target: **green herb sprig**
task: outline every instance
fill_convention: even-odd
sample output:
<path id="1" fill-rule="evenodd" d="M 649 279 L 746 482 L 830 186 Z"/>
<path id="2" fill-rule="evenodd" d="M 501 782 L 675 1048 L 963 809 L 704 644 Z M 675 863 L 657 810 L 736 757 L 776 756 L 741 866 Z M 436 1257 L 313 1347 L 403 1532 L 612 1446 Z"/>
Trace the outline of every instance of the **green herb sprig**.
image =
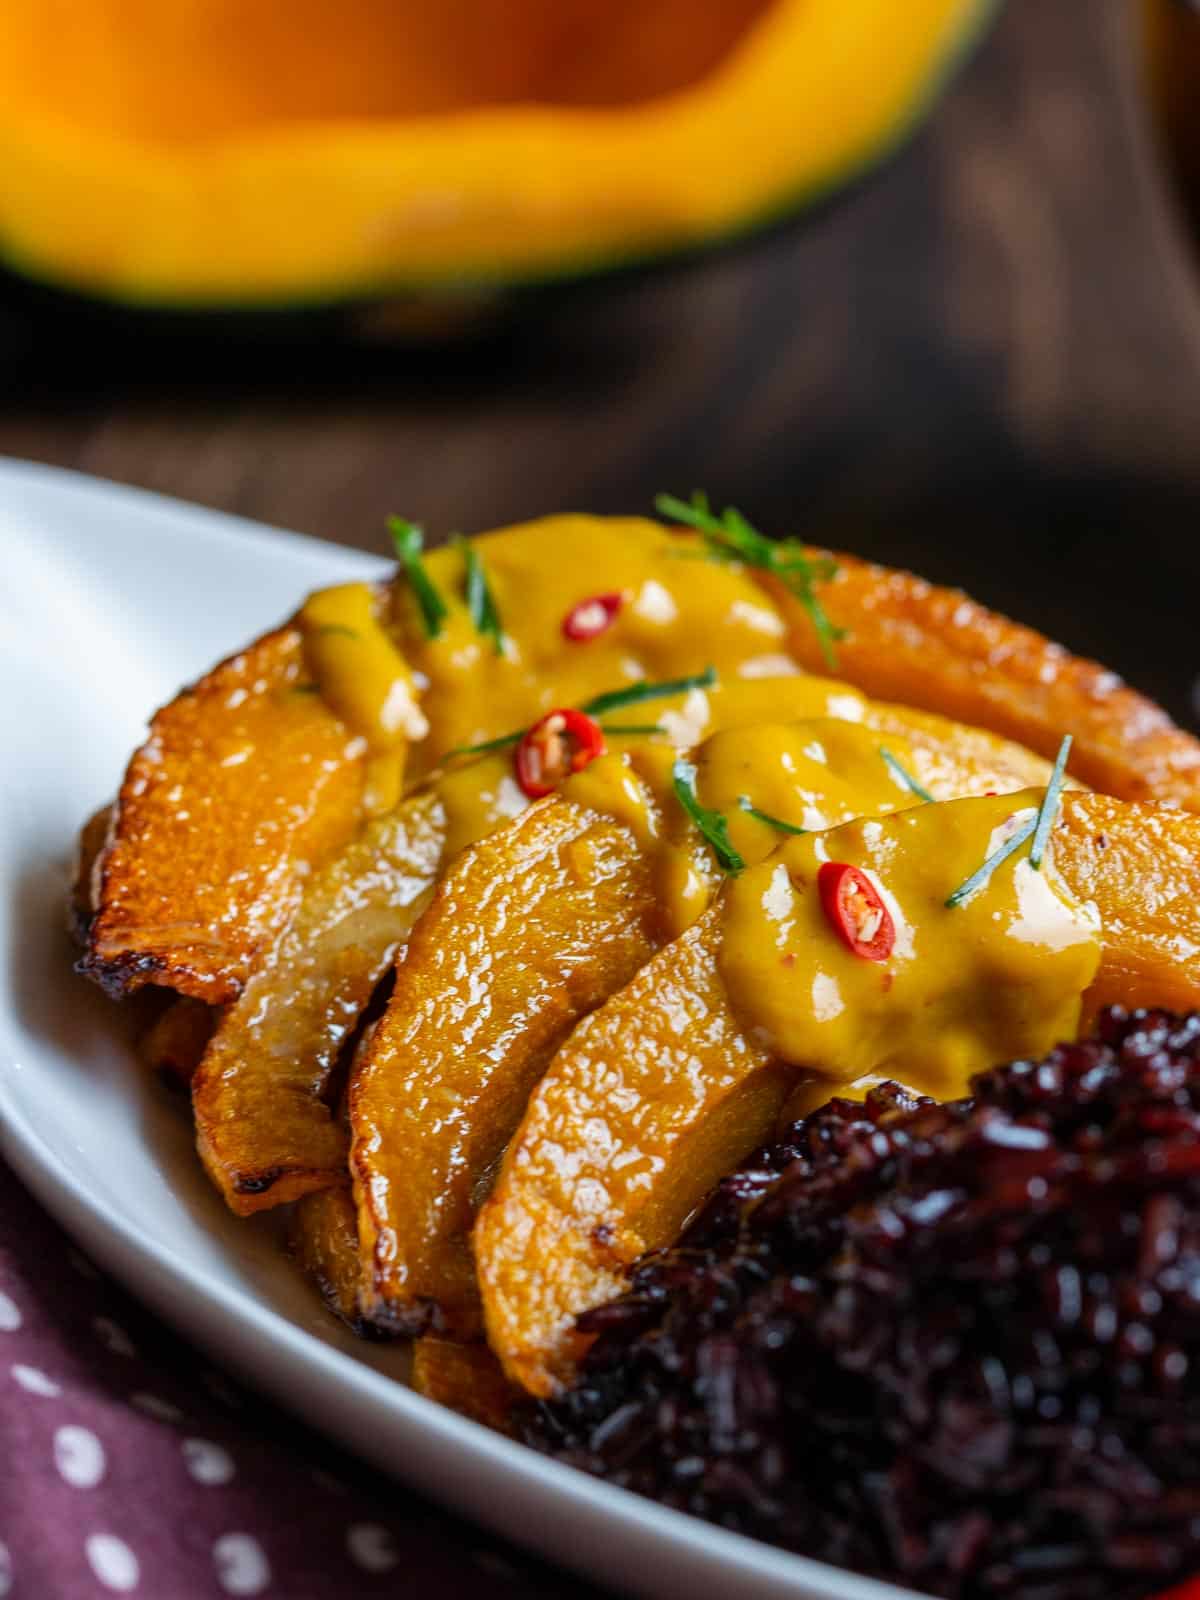
<path id="1" fill-rule="evenodd" d="M 809 830 L 789 823 L 756 807 L 747 796 L 741 795 L 738 802 L 739 808 L 749 815 L 783 833 L 798 836 L 805 835 Z"/>
<path id="2" fill-rule="evenodd" d="M 475 755 L 497 751 L 514 746 L 519 742 L 527 730 L 521 730 L 475 744 L 455 747 L 446 752 L 446 758 Z"/>
<path id="3" fill-rule="evenodd" d="M 925 803 L 935 803 L 934 798 L 891 752 L 884 747 L 879 747 L 879 754 L 891 771 L 911 793 Z"/>
<path id="4" fill-rule="evenodd" d="M 586 714 L 597 717 L 607 712 L 652 700 L 670 697 L 693 690 L 713 687 L 718 682 L 715 668 L 709 666 L 701 673 L 672 680 L 657 681 L 641 680 L 626 687 L 604 692 L 587 701 L 580 709 Z"/>
<path id="5" fill-rule="evenodd" d="M 947 907 L 959 907 L 976 891 L 986 885 L 997 868 L 1032 838 L 1029 860 L 1031 867 L 1040 871 L 1052 827 L 1060 805 L 1066 767 L 1073 741 L 1071 735 L 1066 735 L 1061 742 L 1043 798 L 1036 814 L 1025 823 L 983 863 L 981 867 L 949 896 L 945 903 Z"/>
<path id="6" fill-rule="evenodd" d="M 977 891 L 985 886 L 998 868 L 1033 836 L 1037 823 L 1036 815 L 1022 824 L 1011 837 L 986 859 L 980 867 L 945 900 L 946 908 L 958 908 Z"/>
<path id="7" fill-rule="evenodd" d="M 727 820 L 723 814 L 702 806 L 696 792 L 696 766 L 681 755 L 675 761 L 672 774 L 674 791 L 681 804 L 710 847 L 722 871 L 735 876 L 745 868 L 746 862 L 729 840 Z"/>
<path id="8" fill-rule="evenodd" d="M 401 517 L 393 516 L 388 518 L 387 525 L 398 558 L 412 587 L 418 603 L 428 638 L 439 638 L 449 609 L 425 568 L 422 558 L 424 536 L 421 527 Z"/>
<path id="9" fill-rule="evenodd" d="M 505 637 L 494 595 L 488 582 L 483 560 L 476 548 L 464 540 L 460 540 L 466 568 L 466 601 L 473 625 L 481 636 L 491 639 L 496 655 L 504 655 Z"/>
<path id="10" fill-rule="evenodd" d="M 592 698 L 579 708 L 587 715 L 597 717 L 608 711 L 661 698 L 666 698 L 698 688 L 709 688 L 717 683 L 717 673 L 711 665 L 702 673 L 673 680 L 657 681 L 641 680 L 624 688 L 608 691 Z M 478 744 L 457 747 L 447 752 L 447 757 L 482 754 L 518 744 L 528 729 L 523 728 Z M 666 732 L 660 725 L 635 725 L 601 724 L 603 731 L 618 734 L 649 734 Z"/>
<path id="11" fill-rule="evenodd" d="M 837 668 L 836 644 L 847 632 L 831 621 L 814 586 L 836 576 L 837 564 L 829 558 L 812 559 L 798 539 L 768 540 L 735 508 L 726 508 L 719 516 L 713 513 L 705 493 L 694 491 L 689 502 L 668 494 L 657 495 L 654 504 L 660 514 L 699 532 L 706 542 L 708 559 L 728 563 L 739 562 L 775 574 L 807 611 L 816 633 L 823 660 L 831 671 Z"/>
<path id="12" fill-rule="evenodd" d="M 1060 804 L 1066 766 L 1073 740 L 1069 734 L 1062 739 L 1038 815 L 1030 853 L 1030 865 L 1036 870 L 1040 870 L 1052 826 Z"/>

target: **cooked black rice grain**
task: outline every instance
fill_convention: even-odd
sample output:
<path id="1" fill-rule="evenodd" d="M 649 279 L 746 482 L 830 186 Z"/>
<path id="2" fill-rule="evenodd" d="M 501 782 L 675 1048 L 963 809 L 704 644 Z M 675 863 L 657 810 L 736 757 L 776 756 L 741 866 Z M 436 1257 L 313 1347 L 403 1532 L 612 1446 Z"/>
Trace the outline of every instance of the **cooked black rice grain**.
<path id="1" fill-rule="evenodd" d="M 645 1258 L 632 1272 L 629 1293 L 581 1319 L 595 1337 L 574 1389 L 529 1417 L 529 1440 L 564 1460 L 711 1521 L 834 1562 L 964 1600 L 1128 1600 L 1157 1592 L 1200 1564 L 1200 1016 L 1110 1010 L 1088 1040 L 978 1076 L 972 1098 L 946 1105 L 914 1100 L 890 1086 L 860 1104 L 834 1099 L 720 1186 L 677 1247 Z"/>

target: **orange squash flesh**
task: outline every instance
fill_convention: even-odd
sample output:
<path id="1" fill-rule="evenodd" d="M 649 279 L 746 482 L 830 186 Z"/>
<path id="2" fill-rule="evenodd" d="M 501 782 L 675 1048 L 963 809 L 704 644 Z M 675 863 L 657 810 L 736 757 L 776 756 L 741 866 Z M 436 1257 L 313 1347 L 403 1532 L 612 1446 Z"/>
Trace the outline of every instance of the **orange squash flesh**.
<path id="1" fill-rule="evenodd" d="M 355 1331 L 365 1332 L 358 1310 L 359 1262 L 356 1211 L 348 1183 L 308 1193 L 298 1201 L 292 1214 L 288 1238 L 291 1253 L 305 1274 L 316 1286 L 329 1309 Z"/>
<path id="2" fill-rule="evenodd" d="M 452 7 L 353 0 L 333 11 L 319 0 L 207 0 L 204 5 L 164 5 L 154 0 L 3 0 L 0 4 L 0 240 L 6 260 L 35 275 L 132 302 L 240 306 L 339 300 L 407 287 L 497 285 L 581 272 L 696 247 L 822 197 L 881 157 L 919 118 L 991 7 L 985 0 L 907 0 L 901 19 L 892 0 L 704 0 L 518 0 L 464 0 Z"/>
<path id="3" fill-rule="evenodd" d="M 97 864 L 106 846 L 112 822 L 113 807 L 109 805 L 100 808 L 87 820 L 79 836 L 68 904 L 68 930 L 80 945 L 86 946 L 91 924 L 97 908 L 95 873 Z"/>
<path id="4" fill-rule="evenodd" d="M 512 1432 L 512 1410 L 521 1393 L 509 1381 L 489 1348 L 483 1343 L 463 1344 L 428 1336 L 414 1343 L 411 1376 L 412 1387 L 419 1393 L 497 1431 Z"/>
<path id="5" fill-rule="evenodd" d="M 193 1078 L 192 1095 L 198 1148 L 207 1171 L 233 1211 L 245 1215 L 345 1181 L 347 1140 L 325 1101 L 337 1057 L 414 920 L 440 864 L 445 834 L 442 806 L 435 795 L 423 794 L 404 802 L 396 811 L 369 824 L 311 883 L 299 908 L 280 941 L 227 1010 Z"/>
<path id="6" fill-rule="evenodd" d="M 113 833 L 99 864 L 99 902 L 81 968 L 116 996 L 155 982 L 214 1005 L 237 997 L 257 956 L 270 948 L 300 898 L 303 875 L 347 840 L 359 823 L 364 766 L 348 733 L 316 695 L 296 692 L 302 671 L 299 633 L 284 626 L 223 663 L 154 716 L 147 741 L 133 756 L 119 794 Z"/>
<path id="7" fill-rule="evenodd" d="M 76 125 L 184 145 L 273 126 L 341 119 L 392 119 L 469 110 L 482 104 L 544 103 L 617 106 L 679 89 L 712 70 L 771 0 L 709 0 L 699 9 L 688 0 L 554 0 L 460 0 L 453 9 L 396 4 L 396 0 L 345 0 L 337 16 L 336 48 L 325 0 L 294 0 L 286 7 L 263 0 L 205 0 L 203 28 L 192 8 L 149 0 L 97 0 L 68 8 L 43 0 L 8 20 L 9 51 L 31 85 L 40 53 L 55 38 L 61 115 Z"/>
<path id="8" fill-rule="evenodd" d="M 1200 746 L 1159 708 L 1100 665 L 1074 656 L 1039 634 L 975 603 L 960 591 L 940 588 L 908 573 L 839 554 L 837 576 L 821 589 L 831 619 L 848 630 L 838 649 L 838 674 L 872 697 L 930 710 L 993 731 L 1052 759 L 1065 732 L 1073 734 L 1072 771 L 1089 787 L 1130 800 L 1154 801 L 1200 811 Z M 822 658 L 809 615 L 779 583 L 764 574 L 763 582 L 790 623 L 789 649 L 807 670 L 822 671 Z"/>
<path id="9" fill-rule="evenodd" d="M 538 1396 L 553 1393 L 570 1372 L 580 1348 L 573 1319 L 623 1288 L 623 1268 L 644 1250 L 668 1242 L 719 1176 L 770 1135 L 797 1071 L 783 1066 L 743 1030 L 731 1010 L 718 970 L 719 910 L 714 908 L 683 937 L 662 951 L 622 992 L 580 1024 L 535 1091 L 473 1235 L 488 1338 L 510 1378 Z M 1200 1006 L 1200 821 L 1181 812 L 1125 804 L 1102 795 L 1065 795 L 1054 835 L 1054 868 L 1076 900 L 1095 902 L 1103 920 L 1103 961 L 1086 1003 L 1093 1007 L 1115 1000 Z"/>
<path id="10" fill-rule="evenodd" d="M 627 828 L 583 808 L 554 800 L 533 807 L 513 824 L 465 852 L 443 878 L 406 947 L 389 1008 L 350 1084 L 352 1156 L 365 1274 L 362 1301 L 365 1314 L 402 1332 L 438 1331 L 469 1338 L 478 1332 L 478 1303 L 468 1241 L 481 1183 L 493 1169 L 542 1071 L 578 1018 L 626 981 L 656 948 L 647 923 L 653 903 L 650 867 Z"/>
<path id="11" fill-rule="evenodd" d="M 189 1085 L 220 1018 L 221 1012 L 185 995 L 170 1000 L 169 1004 L 154 1020 L 139 1040 L 138 1055 L 148 1067 L 182 1086 Z"/>

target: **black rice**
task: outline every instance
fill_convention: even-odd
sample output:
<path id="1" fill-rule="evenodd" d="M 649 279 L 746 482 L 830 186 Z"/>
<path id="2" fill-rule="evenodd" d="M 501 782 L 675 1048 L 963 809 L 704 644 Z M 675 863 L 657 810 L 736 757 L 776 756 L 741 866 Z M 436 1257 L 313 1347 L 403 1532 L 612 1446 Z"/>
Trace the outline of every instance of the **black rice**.
<path id="1" fill-rule="evenodd" d="M 595 1337 L 574 1388 L 528 1418 L 530 1441 L 569 1462 L 716 1523 L 830 1561 L 963 1600 L 1130 1600 L 1160 1591 L 1200 1564 L 1200 1016 L 1109 1010 L 1092 1038 L 980 1075 L 969 1099 L 940 1106 L 885 1086 L 862 1104 L 833 1099 L 721 1185 L 677 1246 L 638 1263 L 626 1295 L 580 1320 Z"/>

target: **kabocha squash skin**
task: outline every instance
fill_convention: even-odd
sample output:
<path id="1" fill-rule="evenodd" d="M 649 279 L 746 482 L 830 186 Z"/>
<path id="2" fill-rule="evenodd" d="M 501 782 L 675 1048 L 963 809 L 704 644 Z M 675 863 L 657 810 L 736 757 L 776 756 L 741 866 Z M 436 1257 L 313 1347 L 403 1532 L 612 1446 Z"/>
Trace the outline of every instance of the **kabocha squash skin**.
<path id="1" fill-rule="evenodd" d="M 876 165 L 914 128 L 995 9 L 995 0 L 910 0 L 899 25 L 893 0 L 842 0 L 834 7 L 803 0 L 726 0 L 703 27 L 674 0 L 630 9 L 632 40 L 608 21 L 607 37 L 581 0 L 568 12 L 584 43 L 563 34 L 562 8 L 501 9 L 507 50 L 496 50 L 496 0 L 478 0 L 458 38 L 414 7 L 408 65 L 388 49 L 381 8 L 365 0 L 338 14 L 338 48 L 321 53 L 320 24 L 270 0 L 239 9 L 239 27 L 190 40 L 144 0 L 89 0 L 83 9 L 0 0 L 6 63 L 0 65 L 0 258 L 13 270 L 63 289 L 144 307 L 278 309 L 369 300 L 409 291 L 425 301 L 594 274 L 695 251 L 812 207 Z M 269 58 L 273 102 L 246 79 Z M 40 63 L 57 61 L 58 93 L 47 95 Z"/>

